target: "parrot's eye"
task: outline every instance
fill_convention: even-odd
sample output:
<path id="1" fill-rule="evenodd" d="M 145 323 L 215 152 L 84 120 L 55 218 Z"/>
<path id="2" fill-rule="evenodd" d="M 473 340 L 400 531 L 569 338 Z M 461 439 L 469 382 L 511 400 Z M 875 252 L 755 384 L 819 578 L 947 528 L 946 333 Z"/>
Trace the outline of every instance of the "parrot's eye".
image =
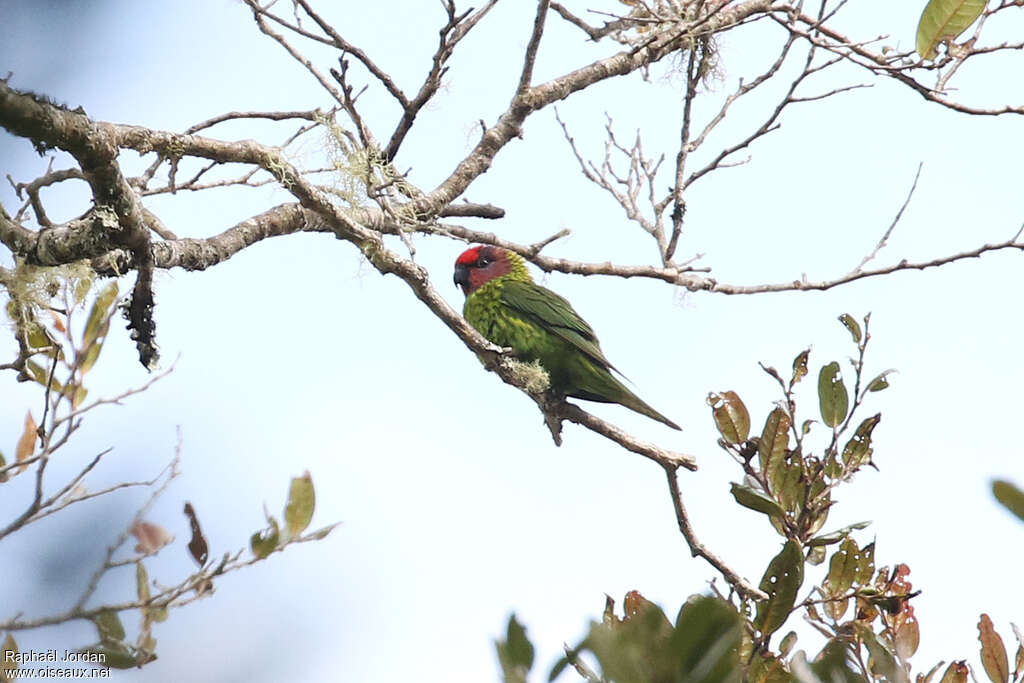
<path id="1" fill-rule="evenodd" d="M 477 266 L 482 268 L 487 266 L 492 262 L 489 258 L 485 256 L 481 256 L 477 262 Z"/>

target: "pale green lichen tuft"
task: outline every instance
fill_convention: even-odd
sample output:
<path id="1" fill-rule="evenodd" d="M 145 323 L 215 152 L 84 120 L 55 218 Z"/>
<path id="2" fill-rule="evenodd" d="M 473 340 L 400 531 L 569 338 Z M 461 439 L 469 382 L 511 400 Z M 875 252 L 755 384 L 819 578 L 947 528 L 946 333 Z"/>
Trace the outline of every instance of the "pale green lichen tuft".
<path id="1" fill-rule="evenodd" d="M 4 307 L 18 337 L 23 340 L 38 339 L 42 329 L 38 316 L 52 307 L 69 309 L 80 305 L 91 289 L 96 275 L 86 259 L 62 266 L 48 267 L 29 265 L 19 260 L 9 277 L 0 281 L 7 294 L 8 300 Z"/>
<path id="2" fill-rule="evenodd" d="M 519 384 L 530 394 L 539 394 L 545 392 L 550 386 L 550 379 L 548 373 L 538 360 L 526 362 L 513 359 L 508 361 L 508 366 L 512 371 L 513 376 Z"/>
<path id="3" fill-rule="evenodd" d="M 337 123 L 334 118 L 325 116 L 318 119 L 326 132 L 325 141 L 327 155 L 336 172 L 333 185 L 325 188 L 352 208 L 365 208 L 378 196 L 386 195 L 393 198 L 406 199 L 421 196 L 421 191 L 406 180 L 384 156 L 378 148 L 361 146 L 354 136 Z M 409 206 L 392 202 L 388 209 L 398 218 L 413 221 L 421 220 Z"/>

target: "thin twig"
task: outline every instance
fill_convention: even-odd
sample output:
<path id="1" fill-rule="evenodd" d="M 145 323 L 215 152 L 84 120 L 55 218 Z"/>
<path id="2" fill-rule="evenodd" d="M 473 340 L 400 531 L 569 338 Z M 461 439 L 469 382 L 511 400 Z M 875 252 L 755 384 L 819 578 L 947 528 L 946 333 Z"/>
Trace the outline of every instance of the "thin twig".
<path id="1" fill-rule="evenodd" d="M 700 556 L 715 568 L 736 591 L 746 598 L 754 600 L 766 600 L 769 596 L 743 578 L 734 570 L 727 565 L 698 540 L 694 532 L 684 505 L 678 482 L 676 468 L 666 465 L 664 467 L 667 476 L 668 484 L 679 528 L 687 543 L 693 557 Z"/>

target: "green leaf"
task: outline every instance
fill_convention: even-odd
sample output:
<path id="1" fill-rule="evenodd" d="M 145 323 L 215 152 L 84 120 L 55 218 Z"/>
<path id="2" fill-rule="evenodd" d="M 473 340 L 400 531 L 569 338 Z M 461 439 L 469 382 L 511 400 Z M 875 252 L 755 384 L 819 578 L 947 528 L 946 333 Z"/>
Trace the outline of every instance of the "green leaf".
<path id="1" fill-rule="evenodd" d="M 793 372 L 790 384 L 793 385 L 799 382 L 802 378 L 808 374 L 808 364 L 810 349 L 807 349 L 803 351 L 794 359 L 792 367 Z"/>
<path id="2" fill-rule="evenodd" d="M 820 545 L 818 546 L 810 547 L 807 553 L 806 559 L 808 564 L 815 566 L 820 565 L 824 560 L 826 556 L 826 550 L 825 546 Z"/>
<path id="3" fill-rule="evenodd" d="M 840 374 L 840 367 L 838 362 L 834 361 L 820 369 L 818 388 L 820 410 L 824 423 L 830 427 L 838 427 L 846 416 L 848 408 L 848 394 Z"/>
<path id="4" fill-rule="evenodd" d="M 591 651 L 599 664 L 604 678 L 619 683 L 644 683 L 657 680 L 676 680 L 679 663 L 673 656 L 668 644 L 673 632 L 672 626 L 660 608 L 646 600 L 634 600 L 632 609 L 627 607 L 625 619 L 620 620 L 614 617 L 599 624 L 592 624 L 589 634 L 580 647 Z"/>
<path id="5" fill-rule="evenodd" d="M 76 307 L 82 303 L 90 290 L 93 283 L 92 277 L 83 277 L 75 281 L 73 296 Z"/>
<path id="6" fill-rule="evenodd" d="M 101 643 L 116 642 L 124 641 L 125 635 L 125 630 L 117 612 L 111 611 L 103 611 L 92 619 L 97 629 L 99 637 Z"/>
<path id="7" fill-rule="evenodd" d="M 708 397 L 708 403 L 713 407 L 713 417 L 720 433 L 727 443 L 733 444 L 742 443 L 748 439 L 750 427 L 750 418 L 747 409 L 742 401 L 734 391 L 727 391 L 720 394 L 711 393 Z"/>
<path id="8" fill-rule="evenodd" d="M 277 520 L 270 516 L 269 521 L 270 526 L 253 534 L 250 539 L 250 546 L 253 553 L 257 558 L 263 559 L 270 555 L 278 547 L 280 539 L 279 526 Z"/>
<path id="9" fill-rule="evenodd" d="M 862 530 L 872 523 L 869 521 L 862 521 L 842 528 L 835 531 L 812 538 L 807 544 L 812 547 L 830 545 L 841 541 L 849 535 L 853 530 Z"/>
<path id="10" fill-rule="evenodd" d="M 839 321 L 849 330 L 853 339 L 854 343 L 859 345 L 862 337 L 860 325 L 854 317 L 849 314 L 845 313 L 838 317 Z"/>
<path id="11" fill-rule="evenodd" d="M 102 645 L 87 648 L 83 648 L 80 652 L 90 654 L 96 654 L 102 656 L 103 666 L 118 669 L 128 669 L 137 667 L 139 663 L 133 651 L 128 646 L 121 644 L 107 643 Z"/>
<path id="12" fill-rule="evenodd" d="M 873 542 L 861 549 L 861 555 L 857 575 L 855 580 L 861 585 L 865 585 L 869 584 L 874 573 L 875 568 L 874 561 L 875 543 Z"/>
<path id="13" fill-rule="evenodd" d="M 136 573 L 137 593 L 139 601 L 145 603 L 150 601 L 151 597 L 147 570 L 141 561 L 136 563 Z M 168 617 L 168 610 L 166 606 L 149 606 L 142 609 L 143 614 L 146 620 L 154 622 L 164 622 Z"/>
<path id="14" fill-rule="evenodd" d="M 877 376 L 868 383 L 867 386 L 868 391 L 873 392 L 881 391 L 889 387 L 887 376 L 897 371 L 894 369 L 888 369 Z"/>
<path id="15" fill-rule="evenodd" d="M 747 486 L 742 485 L 735 483 L 731 483 L 731 492 L 735 499 L 740 505 L 764 514 L 781 519 L 785 518 L 785 512 L 778 503 L 761 492 Z"/>
<path id="16" fill-rule="evenodd" d="M 84 401 L 88 393 L 88 390 L 81 386 L 74 387 L 74 392 L 72 398 L 72 408 L 77 409 Z"/>
<path id="17" fill-rule="evenodd" d="M 695 681 L 710 683 L 738 682 L 743 678 L 738 652 L 741 641 L 743 620 L 734 607 L 721 599 L 705 596 L 697 596 L 687 601 L 680 610 L 669 645 L 670 654 L 678 666 L 675 677 L 658 680 Z"/>
<path id="18" fill-rule="evenodd" d="M 102 338 L 98 339 L 88 346 L 85 351 L 85 356 L 81 364 L 81 370 L 82 374 L 87 373 L 95 364 L 99 356 L 103 346 L 106 330 L 103 330 Z"/>
<path id="19" fill-rule="evenodd" d="M 937 45 L 946 40 L 953 41 L 971 26 L 981 15 L 985 9 L 987 0 L 930 0 L 923 11 L 917 28 L 916 49 L 919 55 L 926 60 L 934 59 L 937 53 Z"/>
<path id="20" fill-rule="evenodd" d="M 772 468 L 770 477 L 775 496 L 783 509 L 792 514 L 797 514 L 807 498 L 807 488 L 804 478 L 804 469 L 802 460 L 795 458 L 789 465 L 781 464 L 777 467 Z"/>
<path id="21" fill-rule="evenodd" d="M 855 627 L 857 634 L 867 648 L 870 655 L 869 668 L 876 677 L 882 678 L 892 683 L 909 683 L 909 678 L 906 671 L 886 644 L 882 642 L 869 626 L 861 622 L 856 622 Z"/>
<path id="22" fill-rule="evenodd" d="M 144 603 L 149 601 L 151 597 L 148 582 L 148 575 L 143 563 L 140 561 L 136 563 L 136 579 L 138 600 Z"/>
<path id="23" fill-rule="evenodd" d="M 871 456 L 873 452 L 871 445 L 871 434 L 880 421 L 882 415 L 878 413 L 864 420 L 857 428 L 853 436 L 844 447 L 842 454 L 842 460 L 848 471 L 854 471 L 863 465 L 871 463 Z"/>
<path id="24" fill-rule="evenodd" d="M 788 540 L 778 555 L 772 559 L 758 587 L 769 595 L 768 600 L 758 601 L 754 626 L 765 636 L 771 635 L 785 623 L 793 610 L 798 592 L 803 580 L 803 555 L 799 545 L 794 540 Z"/>
<path id="25" fill-rule="evenodd" d="M 861 558 L 859 549 L 855 541 L 847 537 L 834 553 L 830 561 L 829 571 L 824 581 L 824 585 L 830 596 L 840 596 L 847 592 L 852 586 L 858 574 Z"/>
<path id="26" fill-rule="evenodd" d="M 745 678 L 746 683 L 794 683 L 795 679 L 787 670 L 782 660 L 764 653 L 754 658 L 747 670 L 747 674 Z"/>
<path id="27" fill-rule="evenodd" d="M 295 538 L 309 526 L 315 509 L 315 493 L 310 473 L 306 471 L 301 477 L 292 478 L 291 482 L 288 500 L 284 513 L 284 517 L 289 538 Z"/>
<path id="28" fill-rule="evenodd" d="M 998 501 L 1012 513 L 1022 520 L 1024 520 L 1024 493 L 1012 483 L 1002 480 L 997 480 L 992 482 L 992 490 L 993 494 Z"/>
<path id="29" fill-rule="evenodd" d="M 36 321 L 33 321 L 27 324 L 27 333 L 26 335 L 29 346 L 35 349 L 42 349 L 46 348 L 57 347 L 58 345 L 48 330 Z"/>
<path id="30" fill-rule="evenodd" d="M 779 647 L 779 652 L 781 656 L 785 657 L 789 655 L 796 643 L 798 638 L 796 631 L 791 631 L 781 640 Z"/>
<path id="31" fill-rule="evenodd" d="M 98 337 L 104 336 L 109 325 L 109 312 L 117 298 L 118 292 L 117 280 L 113 280 L 104 288 L 100 292 L 97 296 L 90 311 L 83 334 L 82 348 L 87 350 Z"/>
<path id="32" fill-rule="evenodd" d="M 784 461 L 788 444 L 788 433 L 791 426 L 791 420 L 788 414 L 782 408 L 776 407 L 769 415 L 764 426 L 761 437 L 758 443 L 758 451 L 761 470 L 770 480 Z"/>
<path id="33" fill-rule="evenodd" d="M 41 366 L 33 360 L 27 360 L 25 368 L 34 381 L 45 387 L 49 384 L 51 391 L 56 392 L 59 394 L 63 392 L 63 388 L 61 384 L 55 377 L 50 380 L 49 371 Z"/>
<path id="34" fill-rule="evenodd" d="M 329 535 L 336 527 L 340 525 L 340 522 L 338 522 L 322 528 L 308 534 L 306 536 L 312 540 L 321 540 Z"/>
<path id="35" fill-rule="evenodd" d="M 825 681 L 832 683 L 867 683 L 867 679 L 858 672 L 849 646 L 838 638 L 829 641 L 810 665 L 811 672 L 817 677 L 813 679 L 818 682 Z M 808 679 L 801 678 L 801 683 Z"/>
<path id="36" fill-rule="evenodd" d="M 516 619 L 514 613 L 509 619 L 505 640 L 498 640 L 495 644 L 505 683 L 526 683 L 528 673 L 532 666 L 534 659 L 534 648 L 527 637 L 525 629 Z"/>

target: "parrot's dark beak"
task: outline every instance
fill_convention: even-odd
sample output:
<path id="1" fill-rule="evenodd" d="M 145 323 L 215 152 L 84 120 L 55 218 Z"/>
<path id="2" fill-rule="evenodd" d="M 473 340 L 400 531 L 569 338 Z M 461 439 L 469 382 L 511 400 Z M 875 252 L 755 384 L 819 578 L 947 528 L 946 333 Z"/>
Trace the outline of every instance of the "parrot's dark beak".
<path id="1" fill-rule="evenodd" d="M 454 271 L 453 280 L 456 286 L 461 286 L 464 292 L 465 292 L 469 285 L 469 273 L 468 268 L 464 265 L 456 265 Z"/>

